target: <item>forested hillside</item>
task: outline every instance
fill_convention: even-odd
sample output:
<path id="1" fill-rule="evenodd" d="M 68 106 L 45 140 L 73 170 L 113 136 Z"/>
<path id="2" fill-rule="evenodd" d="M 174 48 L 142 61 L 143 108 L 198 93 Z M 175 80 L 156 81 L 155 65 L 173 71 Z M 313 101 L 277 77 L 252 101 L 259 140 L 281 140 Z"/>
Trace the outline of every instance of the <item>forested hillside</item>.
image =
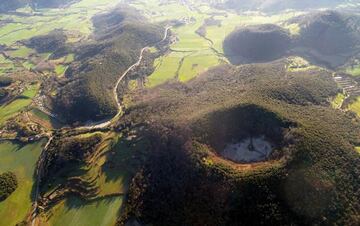
<path id="1" fill-rule="evenodd" d="M 360 17 L 356 15 L 337 11 L 328 10 L 319 12 L 302 15 L 291 19 L 285 23 L 289 26 L 297 27 L 299 31 L 295 34 L 291 34 L 291 30 L 274 25 L 252 25 L 237 28 L 227 36 L 223 43 L 224 53 L 233 64 L 253 63 L 269 61 L 292 55 L 296 55 L 304 57 L 312 63 L 333 69 L 343 65 L 352 57 L 358 54 L 360 41 Z"/>
<path id="2" fill-rule="evenodd" d="M 106 118 L 116 114 L 116 107 L 114 97 L 112 91 L 117 80 L 126 69 L 137 61 L 139 57 L 141 49 L 149 44 L 153 44 L 162 39 L 163 33 L 163 27 L 149 23 L 136 11 L 129 8 L 119 8 L 111 12 L 93 18 L 95 29 L 93 41 L 75 49 L 75 60 L 67 71 L 66 76 L 68 80 L 65 85 L 61 88 L 54 100 L 54 109 L 69 122 L 93 120 L 97 120 Z"/>

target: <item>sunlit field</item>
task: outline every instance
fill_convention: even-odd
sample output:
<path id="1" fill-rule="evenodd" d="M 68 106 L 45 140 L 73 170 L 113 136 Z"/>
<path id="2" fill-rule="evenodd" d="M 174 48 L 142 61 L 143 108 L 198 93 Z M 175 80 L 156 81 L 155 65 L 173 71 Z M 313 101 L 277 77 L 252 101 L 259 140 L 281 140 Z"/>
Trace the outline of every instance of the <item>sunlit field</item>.
<path id="1" fill-rule="evenodd" d="M 15 173 L 18 181 L 18 187 L 13 194 L 12 194 L 4 201 L 0 203 L 0 226 L 5 226 L 14 225 L 22 221 L 26 216 L 30 210 L 32 203 L 32 198 L 34 186 L 34 170 L 43 145 L 44 145 L 45 141 L 41 141 L 36 143 L 23 146 L 15 143 L 5 142 L 0 143 L 0 172 L 10 171 Z"/>

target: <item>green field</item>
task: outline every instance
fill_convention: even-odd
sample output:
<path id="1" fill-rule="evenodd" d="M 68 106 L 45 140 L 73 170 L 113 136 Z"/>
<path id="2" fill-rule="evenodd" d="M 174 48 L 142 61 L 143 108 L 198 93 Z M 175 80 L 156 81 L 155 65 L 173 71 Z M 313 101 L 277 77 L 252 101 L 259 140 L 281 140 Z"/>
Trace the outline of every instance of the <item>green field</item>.
<path id="1" fill-rule="evenodd" d="M 49 221 L 50 225 L 55 226 L 109 226 L 114 225 L 118 216 L 119 212 L 121 206 L 123 201 L 123 197 L 118 197 L 106 198 L 99 201 L 87 202 L 75 197 L 70 197 L 53 207 L 52 211 L 52 215 Z"/>
<path id="2" fill-rule="evenodd" d="M 208 13 L 209 7 L 198 5 L 198 7 L 203 11 L 193 10 L 179 2 L 173 2 L 165 4 L 161 4 L 157 1 L 152 0 L 150 1 L 134 1 L 130 4 L 139 9 L 152 20 L 157 22 L 176 19 L 186 21 L 185 25 L 178 27 L 172 28 L 172 32 L 177 36 L 177 42 L 176 42 L 170 46 L 171 53 L 156 59 L 154 64 L 155 70 L 149 77 L 148 75 L 147 87 L 153 87 L 173 79 L 177 79 L 182 82 L 186 82 L 195 77 L 209 68 L 218 65 L 220 62 L 218 55 L 213 51 L 211 42 L 202 37 L 195 32 L 203 25 L 205 19 L 209 17 Z"/>
<path id="3" fill-rule="evenodd" d="M 59 76 L 63 76 L 68 67 L 63 65 L 57 65 L 55 68 L 55 73 Z"/>
<path id="4" fill-rule="evenodd" d="M 345 95 L 342 93 L 338 93 L 337 95 L 331 103 L 331 106 L 336 109 L 342 108 L 341 107 L 345 98 Z"/>
<path id="5" fill-rule="evenodd" d="M 132 158 L 132 152 L 128 147 L 128 143 L 121 141 L 118 137 L 117 139 L 110 141 L 117 143 L 113 149 L 109 149 L 110 144 L 104 145 L 103 155 L 96 158 L 90 166 L 81 168 L 87 172 L 85 174 L 80 176 L 83 180 L 88 181 L 96 177 L 96 184 L 99 189 L 98 197 L 104 197 L 96 201 L 86 201 L 74 197 L 70 197 L 55 206 L 46 214 L 50 216 L 48 222 L 53 226 L 60 226 L 64 225 L 71 226 L 103 226 L 114 225 L 117 218 L 123 202 L 123 194 L 126 192 L 129 182 L 131 168 L 128 160 Z M 110 161 L 114 164 L 111 167 L 104 165 L 104 163 Z M 87 137 L 95 134 L 86 134 Z"/>
<path id="6" fill-rule="evenodd" d="M 204 52 L 206 51 L 204 51 L 199 54 L 192 55 L 188 57 L 186 57 L 180 70 L 179 71 L 179 81 L 184 82 L 186 82 L 197 76 L 211 67 L 218 65 L 220 62 L 219 58 L 210 51 Z"/>
<path id="7" fill-rule="evenodd" d="M 0 107 L 0 124 L 2 124 L 7 120 L 15 115 L 25 108 L 27 106 L 31 104 L 32 100 L 33 97 L 37 94 L 39 87 L 39 85 L 31 85 L 18 97 L 15 100 L 8 104 Z"/>
<path id="8" fill-rule="evenodd" d="M 352 111 L 358 115 L 360 118 L 360 97 L 357 97 L 356 101 L 355 101 L 348 106 L 348 109 Z"/>
<path id="9" fill-rule="evenodd" d="M 354 76 L 360 76 L 360 65 L 357 65 L 353 67 L 348 67 L 350 68 L 346 69 L 346 73 L 350 74 Z"/>
<path id="10" fill-rule="evenodd" d="M 19 49 L 9 52 L 10 57 L 23 58 L 27 58 L 33 50 L 23 47 L 18 48 L 18 41 L 29 39 L 36 36 L 45 35 L 56 29 L 61 29 L 66 32 L 79 34 L 86 39 L 93 31 L 93 27 L 91 19 L 94 15 L 105 11 L 117 5 L 120 1 L 106 0 L 83 0 L 66 8 L 56 9 L 38 9 L 36 15 L 26 16 L 11 14 L 5 14 L 1 15 L 1 19 L 11 21 L 0 28 L 0 44 Z M 12 63 L 5 67 L 0 56 L 0 75 L 13 68 Z M 25 61 L 27 62 L 22 62 L 24 67 L 28 69 L 35 67 L 31 62 Z M 17 10 L 29 14 L 34 13 L 28 8 L 27 8 Z M 57 74 L 62 75 L 65 68 L 58 67 L 56 71 Z M 71 62 L 71 57 L 64 62 L 67 63 Z"/>
<path id="11" fill-rule="evenodd" d="M 186 53 L 181 53 L 173 52 L 168 55 L 159 58 L 155 60 L 154 65 L 155 69 L 154 73 L 149 76 L 147 85 L 148 87 L 152 87 L 156 86 L 176 77 L 176 74 L 179 67 L 180 62 L 183 57 L 187 55 Z"/>
<path id="12" fill-rule="evenodd" d="M 0 226 L 5 226 L 14 225 L 24 219 L 30 210 L 32 202 L 31 198 L 34 181 L 33 175 L 34 173 L 36 163 L 41 152 L 41 148 L 45 141 L 40 142 L 23 146 L 14 143 L 6 142 L 0 143 L 0 173 L 8 171 L 12 171 L 16 174 L 18 181 L 18 187 L 13 194 L 10 195 L 8 199 L 0 203 Z"/>
<path id="13" fill-rule="evenodd" d="M 12 56 L 10 57 L 26 58 L 29 56 L 32 51 L 32 49 L 31 49 L 23 46 L 18 49 L 14 51 L 9 52 L 9 54 Z"/>

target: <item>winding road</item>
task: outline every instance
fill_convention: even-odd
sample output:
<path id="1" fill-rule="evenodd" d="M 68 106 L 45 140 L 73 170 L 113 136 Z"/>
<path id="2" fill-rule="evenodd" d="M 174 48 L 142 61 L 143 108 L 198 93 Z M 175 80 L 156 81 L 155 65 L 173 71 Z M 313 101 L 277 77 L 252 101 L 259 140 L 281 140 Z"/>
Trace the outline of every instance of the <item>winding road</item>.
<path id="1" fill-rule="evenodd" d="M 91 125 L 87 125 L 73 128 L 70 130 L 80 130 L 85 132 L 89 130 L 100 129 L 110 126 L 114 122 L 121 116 L 122 112 L 122 107 L 121 102 L 119 99 L 117 91 L 119 86 L 124 78 L 134 69 L 140 65 L 143 59 L 144 53 L 147 49 L 160 43 L 166 40 L 169 34 L 171 26 L 167 26 L 165 30 L 163 39 L 156 43 L 150 46 L 147 46 L 141 49 L 139 57 L 137 62 L 132 65 L 124 72 L 121 75 L 118 79 L 113 90 L 113 94 L 117 105 L 117 114 L 113 117 L 107 121 Z M 45 155 L 48 148 L 54 138 L 52 134 L 48 134 L 48 141 L 44 147 L 38 161 L 36 172 L 36 177 L 35 200 L 33 204 L 33 209 L 31 213 L 31 225 L 34 226 L 36 225 L 36 219 L 38 212 L 39 207 L 38 202 L 40 191 L 40 184 L 43 171 L 43 166 L 45 159 Z"/>

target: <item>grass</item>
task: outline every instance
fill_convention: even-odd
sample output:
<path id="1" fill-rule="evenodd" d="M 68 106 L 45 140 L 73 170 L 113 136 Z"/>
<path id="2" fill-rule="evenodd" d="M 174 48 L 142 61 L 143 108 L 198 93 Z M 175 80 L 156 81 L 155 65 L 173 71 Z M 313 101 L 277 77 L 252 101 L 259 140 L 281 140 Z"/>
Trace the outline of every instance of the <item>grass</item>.
<path id="1" fill-rule="evenodd" d="M 209 51 L 206 55 L 206 52 L 196 55 L 190 56 L 185 58 L 182 66 L 180 70 L 179 71 L 179 81 L 184 82 L 186 82 L 197 76 L 211 67 L 218 65 L 220 62 L 218 57 L 211 52 Z"/>
<path id="2" fill-rule="evenodd" d="M 69 66 L 61 65 L 57 65 L 55 68 L 55 73 L 59 76 L 63 76 L 68 67 Z"/>
<path id="3" fill-rule="evenodd" d="M 153 87 L 161 84 L 167 81 L 176 77 L 176 73 L 178 69 L 181 59 L 187 54 L 181 53 L 173 52 L 168 55 L 159 58 L 155 60 L 154 65 L 155 69 L 154 73 L 149 76 L 148 79 L 147 86 L 149 87 Z"/>
<path id="4" fill-rule="evenodd" d="M 14 225 L 24 219 L 30 210 L 32 202 L 31 198 L 33 185 L 34 184 L 33 175 L 36 163 L 41 151 L 41 146 L 45 143 L 44 139 L 43 141 L 23 146 L 14 143 L 6 142 L 0 143 L 0 172 L 11 171 L 16 174 L 18 181 L 18 187 L 13 194 L 10 195 L 8 199 L 0 203 L 0 226 Z"/>
<path id="5" fill-rule="evenodd" d="M 122 205 L 123 199 L 122 194 L 126 192 L 129 184 L 129 176 L 132 171 L 129 159 L 131 159 L 133 154 L 131 149 L 128 148 L 129 144 L 121 140 L 120 136 L 115 138 L 110 140 L 101 146 L 105 149 L 100 148 L 102 154 L 93 159 L 90 166 L 84 166 L 77 170 L 72 171 L 73 174 L 79 176 L 86 181 L 90 181 L 96 178 L 96 184 L 99 188 L 97 197 L 104 197 L 108 196 L 107 198 L 100 198 L 100 201 L 86 201 L 74 197 L 70 197 L 58 204 L 50 210 L 49 215 L 48 223 L 55 226 L 66 225 L 82 226 L 101 225 L 101 226 L 114 225 Z M 115 148 L 110 148 L 112 142 L 116 142 Z M 108 195 L 114 195 L 118 195 L 111 198 Z M 86 136 L 94 135 L 94 133 L 90 134 L 86 134 Z"/>
<path id="6" fill-rule="evenodd" d="M 18 49 L 14 51 L 11 51 L 10 54 L 12 57 L 24 58 L 27 58 L 29 56 L 32 51 L 32 49 L 22 46 L 23 47 L 21 47 Z"/>
<path id="7" fill-rule="evenodd" d="M 342 93 L 338 93 L 337 95 L 331 103 L 331 106 L 336 109 L 342 108 L 341 107 L 345 98 L 345 95 Z"/>
<path id="8" fill-rule="evenodd" d="M 347 68 L 346 70 L 346 74 L 347 73 L 353 76 L 360 76 L 360 65 L 355 65 L 357 66 Z"/>
<path id="9" fill-rule="evenodd" d="M 30 112 L 30 114 L 29 115 L 34 122 L 38 123 L 46 128 L 51 129 L 56 128 L 60 128 L 62 125 L 62 123 L 46 114 L 37 108 L 33 108 Z"/>
<path id="10" fill-rule="evenodd" d="M 359 118 L 360 116 L 360 97 L 357 97 L 356 101 L 355 101 L 348 106 L 348 109 L 352 111 L 358 115 Z"/>
<path id="11" fill-rule="evenodd" d="M 172 52 L 169 54 L 156 59 L 154 64 L 155 70 L 148 78 L 147 87 L 154 87 L 172 79 L 177 79 L 182 82 L 186 82 L 195 77 L 210 67 L 215 66 L 219 64 L 219 59 L 215 52 L 211 50 L 211 42 L 210 42 L 196 33 L 198 29 L 204 23 L 204 19 L 209 17 L 209 14 L 191 10 L 182 4 L 174 2 L 162 4 L 155 0 L 151 0 L 149 1 L 134 1 L 130 4 L 137 8 L 147 15 L 154 21 L 160 21 L 178 19 L 180 20 L 186 18 L 189 20 L 187 24 L 176 28 L 172 28 L 172 32 L 174 32 L 178 38 L 178 41 L 170 46 Z M 202 10 L 206 11 L 210 10 L 210 8 L 198 5 Z"/>
<path id="12" fill-rule="evenodd" d="M 32 102 L 32 98 L 37 94 L 39 87 L 38 83 L 37 85 L 32 85 L 25 90 L 22 94 L 9 104 L 1 106 L 0 109 L 0 124 L 3 124 L 4 122 L 12 117 L 26 107 Z"/>
<path id="13" fill-rule="evenodd" d="M 355 147 L 355 149 L 360 155 L 360 147 Z"/>
<path id="14" fill-rule="evenodd" d="M 55 226 L 61 226 L 65 225 L 70 226 L 107 226 L 114 225 L 118 216 L 119 212 L 121 206 L 123 201 L 123 197 L 117 197 L 107 198 L 99 201 L 87 202 L 75 197 L 70 197 L 63 201 L 58 204 L 51 210 L 53 214 L 49 220 L 49 224 Z"/>
<path id="15" fill-rule="evenodd" d="M 12 61 L 9 60 L 5 58 L 1 55 L 0 56 L 0 75 L 1 75 L 6 72 L 14 69 L 15 67 Z"/>

